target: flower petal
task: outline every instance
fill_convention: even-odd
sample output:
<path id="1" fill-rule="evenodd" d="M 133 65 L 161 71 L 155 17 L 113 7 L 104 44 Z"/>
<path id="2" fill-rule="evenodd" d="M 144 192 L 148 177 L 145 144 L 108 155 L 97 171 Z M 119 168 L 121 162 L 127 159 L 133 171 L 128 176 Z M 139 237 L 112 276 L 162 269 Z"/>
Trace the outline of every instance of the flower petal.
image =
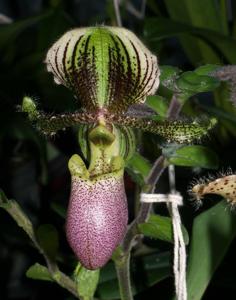
<path id="1" fill-rule="evenodd" d="M 173 121 L 165 120 L 162 121 L 145 118 L 141 118 L 124 114 L 113 114 L 110 120 L 113 124 L 127 126 L 156 134 L 163 138 L 169 143 L 174 142 L 182 144 L 185 143 L 189 143 L 199 140 L 208 135 L 208 132 L 217 124 L 217 120 L 214 118 L 209 119 L 204 119 L 197 121 L 193 121 L 193 122 L 177 120 Z"/>

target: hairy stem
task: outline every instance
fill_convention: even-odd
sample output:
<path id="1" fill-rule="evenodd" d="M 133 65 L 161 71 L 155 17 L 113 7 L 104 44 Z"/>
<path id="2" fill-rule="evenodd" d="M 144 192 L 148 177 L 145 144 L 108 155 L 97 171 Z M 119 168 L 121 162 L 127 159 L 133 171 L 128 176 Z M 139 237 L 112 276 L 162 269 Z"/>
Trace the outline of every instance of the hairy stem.
<path id="1" fill-rule="evenodd" d="M 65 274 L 59 270 L 58 271 L 52 274 L 51 274 L 55 282 L 63 288 L 64 288 L 70 292 L 72 294 L 78 299 L 80 299 L 77 293 L 76 287 L 74 282 Z"/>
<path id="2" fill-rule="evenodd" d="M 123 241 L 123 248 L 126 253 L 132 249 L 132 241 L 138 233 L 137 225 L 146 221 L 152 208 L 152 204 L 145 203 L 141 203 L 140 206 L 139 212 L 136 218 L 130 225 L 125 237 Z M 165 159 L 162 154 L 155 162 L 147 178 L 146 179 L 146 183 L 144 187 L 142 192 L 149 193 L 154 192 L 155 187 L 160 177 L 164 171 L 167 166 L 165 163 Z M 175 94 L 174 94 L 171 100 L 167 114 L 169 119 L 176 118 L 179 114 L 181 110 L 183 103 L 178 98 Z"/>
<path id="3" fill-rule="evenodd" d="M 122 255 L 119 259 L 115 260 L 115 263 L 117 275 L 119 283 L 120 294 L 121 300 L 131 300 L 133 299 L 131 287 L 130 274 L 130 253 L 127 254 L 129 255 Z"/>
<path id="4" fill-rule="evenodd" d="M 148 217 L 152 207 L 152 205 L 148 203 L 141 203 L 139 211 L 137 216 L 135 220 L 130 224 L 125 237 L 122 244 L 121 253 L 115 260 L 115 264 L 117 273 L 121 298 L 123 300 L 133 300 L 131 285 L 130 276 L 130 253 L 133 246 L 133 242 L 135 238 L 139 233 L 138 228 L 138 224 L 142 223 L 146 221 Z M 165 168 L 165 160 L 164 156 L 160 156 L 155 163 L 146 181 L 146 184 L 142 192 L 152 193 L 158 180 L 163 172 Z"/>
<path id="5" fill-rule="evenodd" d="M 4 193 L 0 190 L 0 207 L 6 210 L 12 217 L 16 222 L 27 234 L 30 238 L 34 245 L 43 256 L 45 259 L 47 266 L 49 272 L 54 281 L 58 283 L 62 287 L 66 289 L 71 293 L 78 299 L 79 299 L 76 288 L 75 282 L 65 274 L 59 270 L 58 266 L 55 261 L 51 259 L 40 245 L 37 240 L 33 227 L 32 223 L 23 211 L 17 202 L 13 200 L 8 200 Z"/>
<path id="6" fill-rule="evenodd" d="M 137 225 L 146 221 L 148 217 L 152 207 L 152 205 L 148 203 L 142 203 L 141 202 L 140 207 L 138 214 L 136 218 L 130 225 L 127 232 L 122 244 L 124 253 L 127 254 L 131 251 L 132 247 L 132 243 L 134 239 L 138 234 L 139 233 Z M 165 169 L 165 160 L 164 156 L 161 155 L 156 161 L 153 166 L 146 180 L 146 183 L 142 191 L 143 192 L 148 193 L 152 193 L 158 180 Z"/>
<path id="7" fill-rule="evenodd" d="M 152 208 L 152 204 L 146 203 L 141 203 L 138 214 L 134 221 L 130 224 L 124 239 L 121 245 L 120 253 L 122 253 L 114 259 L 115 262 L 121 297 L 122 300 L 133 300 L 131 285 L 130 274 L 130 253 L 132 249 L 134 240 L 139 234 L 138 228 L 138 224 L 142 223 L 146 221 L 149 215 Z M 162 154 L 155 162 L 147 178 L 146 179 L 146 183 L 142 191 L 146 193 L 153 193 L 156 185 L 160 177 L 164 171 L 167 166 L 165 162 L 165 158 Z M 183 102 L 178 100 L 177 96 L 173 95 L 169 108 L 168 113 L 168 118 L 170 119 L 175 118 L 179 115 Z"/>

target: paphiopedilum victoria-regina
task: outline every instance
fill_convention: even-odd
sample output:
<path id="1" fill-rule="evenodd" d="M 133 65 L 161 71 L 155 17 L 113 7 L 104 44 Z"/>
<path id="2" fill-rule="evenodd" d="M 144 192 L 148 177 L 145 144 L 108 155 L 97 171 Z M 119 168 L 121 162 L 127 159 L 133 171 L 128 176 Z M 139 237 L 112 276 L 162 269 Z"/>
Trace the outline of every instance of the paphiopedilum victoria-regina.
<path id="1" fill-rule="evenodd" d="M 70 198 L 66 221 L 66 235 L 70 245 L 80 262 L 88 269 L 94 269 L 102 267 L 108 260 L 125 235 L 128 219 L 127 203 L 123 179 L 125 163 L 132 155 L 135 148 L 135 139 L 133 127 L 157 134 L 170 142 L 184 143 L 203 137 L 212 126 L 211 122 L 200 123 L 196 122 L 188 123 L 181 121 L 157 121 L 146 113 L 145 101 L 147 96 L 155 93 L 159 85 L 159 77 L 160 73 L 156 56 L 152 54 L 134 34 L 127 29 L 115 27 L 100 26 L 98 27 L 80 28 L 72 30 L 64 34 L 48 51 L 46 61 L 48 71 L 53 73 L 55 82 L 64 85 L 74 93 L 82 108 L 77 112 L 58 115 L 48 115 L 37 109 L 35 104 L 31 98 L 25 97 L 23 101 L 22 110 L 27 113 L 29 118 L 35 125 L 37 129 L 48 135 L 66 127 L 80 124 L 79 131 L 79 141 L 83 155 L 83 159 L 77 154 L 73 155 L 69 161 L 69 168 L 72 178 Z M 83 160 L 90 162 L 88 169 Z"/>

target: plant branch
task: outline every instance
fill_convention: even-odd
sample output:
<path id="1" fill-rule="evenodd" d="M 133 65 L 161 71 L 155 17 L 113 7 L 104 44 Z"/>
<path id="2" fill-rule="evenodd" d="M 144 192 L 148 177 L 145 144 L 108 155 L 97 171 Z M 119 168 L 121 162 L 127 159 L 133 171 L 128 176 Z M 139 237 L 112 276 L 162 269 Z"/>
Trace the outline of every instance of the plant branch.
<path id="1" fill-rule="evenodd" d="M 72 294 L 78 299 L 80 299 L 77 293 L 76 285 L 75 284 L 73 280 L 65 274 L 59 270 L 56 271 L 58 272 L 53 272 L 55 273 L 51 274 L 55 282 L 63 288 L 67 290 Z"/>
<path id="2" fill-rule="evenodd" d="M 178 98 L 176 94 L 173 94 L 169 107 L 167 113 L 167 118 L 171 120 L 172 119 L 176 119 L 179 115 L 183 105 L 182 102 L 179 97 Z"/>
<path id="3" fill-rule="evenodd" d="M 133 299 L 131 287 L 130 274 L 130 254 L 135 238 L 139 235 L 138 224 L 143 223 L 147 220 L 149 215 L 152 208 L 152 204 L 146 203 L 141 203 L 140 208 L 138 214 L 136 218 L 129 226 L 127 232 L 119 250 L 119 254 L 114 259 L 115 264 L 118 278 L 120 291 L 122 300 L 131 300 Z M 156 185 L 160 177 L 164 171 L 168 164 L 165 162 L 165 158 L 162 154 L 155 162 L 148 176 L 145 181 L 145 185 L 142 190 L 142 192 L 149 193 L 153 193 Z M 179 114 L 183 104 L 183 102 L 179 100 L 177 96 L 174 94 L 171 100 L 168 112 L 168 118 L 171 119 L 176 118 Z"/>
<path id="4" fill-rule="evenodd" d="M 37 240 L 33 227 L 32 223 L 23 211 L 17 202 L 13 200 L 9 200 L 1 190 L 0 192 L 0 207 L 6 210 L 12 217 L 16 222 L 27 234 L 30 238 L 34 245 L 43 256 L 47 264 L 47 268 L 53 280 L 58 283 L 61 287 L 65 288 L 77 298 L 79 299 L 77 292 L 76 286 L 74 281 L 65 274 L 59 270 L 58 266 L 55 261 L 51 259 L 40 245 Z"/>
<path id="5" fill-rule="evenodd" d="M 208 74 L 214 77 L 215 77 L 221 81 L 225 81 L 228 83 L 230 90 L 230 99 L 234 106 L 236 106 L 236 65 L 228 65 L 226 66 L 220 67 L 214 71 L 210 74 Z"/>
<path id="6" fill-rule="evenodd" d="M 135 237 L 138 233 L 138 229 L 137 225 L 146 221 L 152 208 L 152 204 L 145 203 L 141 203 L 140 208 L 138 214 L 136 218 L 130 225 L 127 232 L 122 244 L 125 253 L 129 252 L 132 247 L 132 242 Z M 162 154 L 155 162 L 148 176 L 145 181 L 146 183 L 142 191 L 146 193 L 151 193 L 153 192 L 158 181 L 160 177 L 164 171 L 167 166 L 165 162 L 165 158 Z M 169 109 L 167 114 L 169 119 L 175 118 L 179 115 L 181 108 L 183 104 L 174 93 L 169 106 Z"/>
<path id="7" fill-rule="evenodd" d="M 124 255 L 118 260 L 116 262 L 115 267 L 116 265 L 116 270 L 119 283 L 120 295 L 122 300 L 131 300 L 133 299 L 131 287 L 130 274 L 130 252 L 128 255 Z"/>
<path id="8" fill-rule="evenodd" d="M 131 251 L 133 245 L 133 241 L 135 237 L 139 234 L 138 225 L 138 224 L 143 223 L 146 221 L 150 213 L 152 206 L 151 204 L 147 203 L 142 203 L 141 202 L 140 207 L 138 214 L 136 218 L 130 225 L 128 229 L 125 237 L 123 241 L 122 246 L 125 255 Z M 165 159 L 163 155 L 161 155 L 156 161 L 153 166 L 146 180 L 146 183 L 142 191 L 143 192 L 148 193 L 152 193 L 154 190 L 156 184 L 165 169 Z"/>

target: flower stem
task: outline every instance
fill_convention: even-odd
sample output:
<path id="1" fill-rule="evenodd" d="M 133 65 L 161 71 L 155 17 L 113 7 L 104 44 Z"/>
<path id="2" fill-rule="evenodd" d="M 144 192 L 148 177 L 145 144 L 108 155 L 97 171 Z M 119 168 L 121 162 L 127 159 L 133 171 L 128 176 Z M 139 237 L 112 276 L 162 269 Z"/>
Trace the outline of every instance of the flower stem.
<path id="1" fill-rule="evenodd" d="M 136 218 L 130 225 L 128 229 L 125 237 L 122 244 L 124 252 L 124 253 L 128 255 L 132 248 L 132 243 L 135 237 L 139 234 L 138 227 L 137 225 L 146 221 L 148 217 L 152 207 L 152 204 L 146 203 L 141 203 L 140 207 L 139 212 Z M 165 169 L 165 159 L 163 155 L 161 155 L 156 161 L 153 166 L 146 180 L 146 184 L 141 192 L 150 193 L 154 191 L 152 190 L 156 187 L 155 186 L 161 175 Z"/>
<path id="2" fill-rule="evenodd" d="M 127 232 L 123 241 L 120 248 L 120 252 L 121 254 L 114 259 L 116 268 L 119 285 L 121 300 L 133 300 L 131 285 L 130 274 L 130 253 L 132 249 L 134 240 L 139 234 L 138 228 L 138 224 L 143 223 L 146 221 L 150 213 L 153 204 L 145 203 L 141 203 L 139 211 L 137 216 L 133 222 L 129 226 Z M 146 180 L 146 184 L 143 188 L 142 192 L 149 193 L 153 193 L 156 185 L 160 177 L 168 165 L 165 160 L 165 158 L 162 154 L 155 162 Z M 178 97 L 174 94 L 171 100 L 168 112 L 168 118 L 171 119 L 178 117 L 182 107 L 184 101 L 179 101 Z"/>
<path id="3" fill-rule="evenodd" d="M 120 294 L 121 300 L 131 300 L 133 299 L 131 286 L 130 273 L 130 253 L 127 254 L 129 255 L 123 255 L 118 259 L 115 260 L 115 263 L 116 269 L 119 285 Z"/>
<path id="4" fill-rule="evenodd" d="M 133 244 L 134 239 L 139 233 L 137 225 L 141 223 L 145 222 L 149 215 L 152 206 L 148 203 L 141 203 L 140 207 L 139 212 L 136 218 L 130 225 L 123 242 L 120 255 L 114 260 L 115 262 L 116 269 L 119 285 L 121 300 L 133 300 L 131 285 L 130 274 L 130 254 Z M 164 156 L 160 156 L 154 165 L 146 181 L 147 184 L 145 185 L 144 192 L 152 192 L 154 188 L 156 183 L 160 177 L 165 168 L 164 165 L 164 160 L 165 162 Z"/>

